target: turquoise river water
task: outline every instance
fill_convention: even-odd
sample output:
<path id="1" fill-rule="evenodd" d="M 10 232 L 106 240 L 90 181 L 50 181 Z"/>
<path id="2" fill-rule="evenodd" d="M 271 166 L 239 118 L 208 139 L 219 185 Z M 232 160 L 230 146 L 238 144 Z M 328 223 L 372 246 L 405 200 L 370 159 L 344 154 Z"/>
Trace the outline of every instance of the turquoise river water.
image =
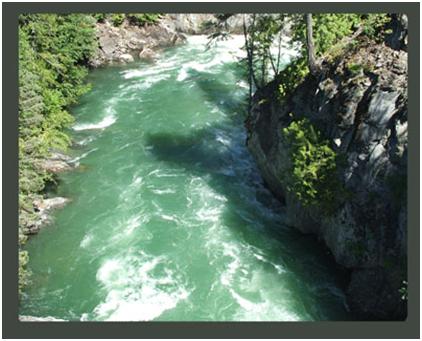
<path id="1" fill-rule="evenodd" d="M 54 213 L 54 222 L 28 241 L 32 281 L 21 302 L 20 313 L 24 315 L 86 321 L 142 321 L 147 320 L 178 321 L 222 321 L 265 320 L 269 321 L 338 320 L 350 319 L 342 290 L 345 274 L 337 267 L 325 248 L 312 237 L 306 236 L 283 224 L 283 208 L 265 187 L 254 162 L 245 145 L 245 130 L 243 125 L 247 87 L 237 60 L 241 53 L 242 37 L 235 37 L 206 50 L 206 36 L 189 37 L 187 44 L 164 51 L 155 64 L 137 62 L 124 66 L 93 70 L 88 78 L 94 88 L 72 110 L 76 120 L 71 133 L 75 142 L 72 153 L 78 168 L 61 176 L 56 195 L 68 197 L 72 200 L 65 208 Z"/>

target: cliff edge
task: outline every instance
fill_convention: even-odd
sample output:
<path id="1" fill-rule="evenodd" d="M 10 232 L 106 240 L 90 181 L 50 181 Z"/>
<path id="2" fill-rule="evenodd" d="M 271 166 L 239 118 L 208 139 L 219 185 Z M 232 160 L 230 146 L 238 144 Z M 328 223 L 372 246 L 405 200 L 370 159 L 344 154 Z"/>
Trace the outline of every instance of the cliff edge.
<path id="1" fill-rule="evenodd" d="M 347 290 L 349 308 L 365 319 L 406 319 L 406 302 L 402 294 L 406 289 L 407 222 L 407 52 L 403 49 L 394 49 L 382 43 L 363 41 L 336 61 L 329 64 L 317 79 L 310 75 L 286 98 L 280 100 L 277 80 L 255 93 L 251 113 L 246 121 L 248 134 L 247 145 L 254 157 L 270 190 L 285 203 L 288 223 L 306 233 L 314 233 L 322 239 L 331 251 L 337 262 L 351 271 L 351 278 Z M 313 126 L 327 145 L 336 155 L 336 169 L 335 174 L 337 185 L 327 205 L 305 205 L 292 190 L 287 180 L 294 169 L 294 154 L 285 133 L 293 122 L 305 122 Z"/>

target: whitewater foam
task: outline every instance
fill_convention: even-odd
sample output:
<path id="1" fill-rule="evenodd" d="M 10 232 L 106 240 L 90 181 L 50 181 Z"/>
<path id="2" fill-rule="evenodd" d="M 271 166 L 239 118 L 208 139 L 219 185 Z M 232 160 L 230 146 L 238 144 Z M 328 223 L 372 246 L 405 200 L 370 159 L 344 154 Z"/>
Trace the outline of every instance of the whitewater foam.
<path id="1" fill-rule="evenodd" d="M 91 244 L 93 237 L 91 234 L 86 234 L 82 240 L 81 239 L 80 246 L 82 248 L 86 248 Z"/>
<path id="2" fill-rule="evenodd" d="M 117 119 L 114 115 L 110 115 L 105 117 L 98 123 L 93 123 L 77 124 L 72 127 L 73 130 L 77 131 L 88 130 L 103 129 L 108 127 L 115 123 Z"/>
<path id="3" fill-rule="evenodd" d="M 95 317 L 101 320 L 110 321 L 146 321 L 155 319 L 161 315 L 164 311 L 175 308 L 180 301 L 187 299 L 190 293 L 180 275 L 168 267 L 170 260 L 163 256 L 154 257 L 140 251 L 138 254 L 116 259 L 110 259 L 103 263 L 97 273 L 97 280 L 101 282 L 107 292 L 105 300 L 96 307 L 93 312 Z M 164 267 L 164 271 L 156 271 L 158 266 Z"/>

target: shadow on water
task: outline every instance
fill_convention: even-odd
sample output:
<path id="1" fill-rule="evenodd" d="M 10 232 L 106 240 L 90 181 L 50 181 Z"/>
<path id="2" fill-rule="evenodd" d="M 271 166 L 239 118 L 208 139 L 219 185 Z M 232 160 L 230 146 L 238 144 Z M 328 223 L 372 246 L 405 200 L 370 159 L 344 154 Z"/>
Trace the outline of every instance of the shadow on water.
<path id="1" fill-rule="evenodd" d="M 302 234 L 295 230 L 284 225 L 281 220 L 274 222 L 271 218 L 271 214 L 282 217 L 282 207 L 265 188 L 250 154 L 246 149 L 244 134 L 241 127 L 243 119 L 239 113 L 245 112 L 244 102 L 232 97 L 233 89 L 227 85 L 221 84 L 215 76 L 198 72 L 191 75 L 203 92 L 204 98 L 226 113 L 233 122 L 219 122 L 184 134 L 162 133 L 150 134 L 146 136 L 146 144 L 153 146 L 152 153 L 160 161 L 168 163 L 172 167 L 182 167 L 193 175 L 207 178 L 208 185 L 227 199 L 227 205 L 222 217 L 224 224 L 229 227 L 239 240 L 255 248 L 262 249 L 266 240 L 278 241 L 280 248 L 280 257 L 276 260 L 295 273 L 294 277 L 290 277 L 290 286 L 299 292 L 313 292 L 314 299 L 301 302 L 315 317 L 323 319 L 349 319 L 348 315 L 339 304 L 339 298 L 330 291 L 334 288 L 344 288 L 348 275 L 335 262 L 324 245 L 311 236 Z M 221 135 L 226 139 L 226 146 L 217 143 L 215 138 Z M 247 212 L 249 219 L 245 220 L 244 214 L 238 212 Z M 317 313 L 322 308 L 323 316 Z M 230 173 L 221 170 L 235 170 Z M 260 238 L 256 237 L 258 232 Z"/>

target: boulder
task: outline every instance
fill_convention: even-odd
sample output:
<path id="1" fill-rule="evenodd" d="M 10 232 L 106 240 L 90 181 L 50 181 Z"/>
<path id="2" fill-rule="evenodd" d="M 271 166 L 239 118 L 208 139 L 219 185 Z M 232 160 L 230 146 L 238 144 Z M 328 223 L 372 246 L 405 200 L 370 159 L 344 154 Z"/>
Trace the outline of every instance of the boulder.
<path id="1" fill-rule="evenodd" d="M 34 201 L 34 207 L 35 205 L 37 211 L 41 212 L 48 211 L 55 209 L 63 208 L 70 200 L 69 198 L 61 197 L 52 197 L 54 198 L 49 198 L 36 201 Z"/>
<path id="2" fill-rule="evenodd" d="M 60 209 L 64 207 L 67 203 L 71 202 L 69 198 L 59 197 L 52 197 L 54 198 L 38 199 L 34 200 L 33 204 L 35 213 L 37 217 L 34 223 L 29 226 L 27 226 L 25 234 L 37 234 L 42 227 L 47 225 L 52 222 L 51 217 L 51 212 L 56 209 Z"/>
<path id="3" fill-rule="evenodd" d="M 134 61 L 134 59 L 132 55 L 127 53 L 123 54 L 119 56 L 119 60 L 125 63 L 129 63 Z"/>
<path id="4" fill-rule="evenodd" d="M 41 162 L 40 167 L 48 172 L 54 173 L 58 173 L 70 170 L 74 168 L 74 167 L 71 163 L 72 158 L 68 156 L 59 152 L 53 152 L 49 157 Z"/>
<path id="5" fill-rule="evenodd" d="M 139 54 L 139 58 L 148 61 L 154 61 L 156 58 L 156 53 L 152 50 L 148 48 L 144 48 Z"/>

